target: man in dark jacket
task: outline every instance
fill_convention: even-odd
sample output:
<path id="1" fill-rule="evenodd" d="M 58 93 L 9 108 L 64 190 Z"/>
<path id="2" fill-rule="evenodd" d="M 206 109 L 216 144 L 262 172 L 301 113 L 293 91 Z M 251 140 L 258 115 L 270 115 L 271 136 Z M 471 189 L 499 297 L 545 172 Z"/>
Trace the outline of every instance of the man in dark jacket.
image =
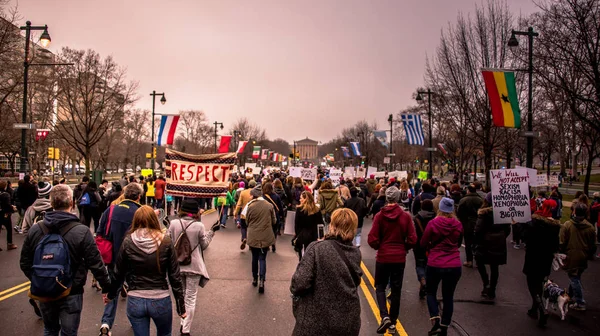
<path id="1" fill-rule="evenodd" d="M 12 250 L 17 248 L 17 245 L 13 244 L 13 237 L 11 219 L 12 215 L 15 211 L 16 207 L 12 205 L 12 202 L 10 194 L 7 190 L 7 181 L 0 181 L 0 233 L 3 226 L 7 232 L 7 250 Z M 1 247 L 0 251 L 2 251 Z"/>
<path id="2" fill-rule="evenodd" d="M 56 335 L 60 332 L 64 335 L 77 335 L 82 308 L 84 287 L 89 269 L 107 292 L 110 287 L 110 281 L 109 276 L 89 228 L 83 225 L 77 224 L 62 235 L 68 247 L 72 274 L 72 287 L 68 296 L 58 300 L 47 302 L 40 302 L 40 308 L 44 324 L 45 334 Z M 42 224 L 51 232 L 59 232 L 63 227 L 70 226 L 74 223 L 79 223 L 78 217 L 71 213 L 73 202 L 73 191 L 66 185 L 59 185 L 54 187 L 50 195 L 51 203 L 54 210 L 46 214 Z M 31 280 L 35 249 L 44 235 L 44 231 L 40 225 L 34 225 L 29 231 L 22 248 L 20 262 L 21 271 Z"/>
<path id="3" fill-rule="evenodd" d="M 417 215 L 420 210 L 421 210 L 421 202 L 426 199 L 433 200 L 435 197 L 436 188 L 432 186 L 432 185 L 426 182 L 427 183 L 423 183 L 421 187 L 423 191 L 414 199 L 412 207 L 412 211 L 411 211 L 413 215 Z"/>
<path id="4" fill-rule="evenodd" d="M 418 279 L 420 283 L 419 297 L 422 299 L 426 297 L 427 294 L 426 289 L 426 277 L 427 255 L 427 250 L 417 243 L 414 248 L 415 266 Z M 421 202 L 421 209 L 414 219 L 415 230 L 417 235 L 417 241 L 420 242 L 429 221 L 436 217 L 436 215 L 433 211 L 433 204 L 431 200 L 425 200 Z"/>
<path id="5" fill-rule="evenodd" d="M 387 188 L 385 194 L 387 203 L 375 217 L 368 238 L 368 243 L 373 249 L 377 250 L 376 261 L 375 283 L 377 300 L 382 320 L 377 330 L 377 334 L 383 334 L 390 328 L 396 324 L 400 308 L 400 299 L 407 253 L 417 242 L 417 237 L 411 215 L 403 210 L 398 204 L 400 193 L 398 188 L 393 186 Z M 390 309 L 388 310 L 385 290 L 389 282 L 391 286 L 390 303 Z"/>
<path id="6" fill-rule="evenodd" d="M 478 211 L 481 207 L 483 203 L 483 200 L 477 192 L 476 186 L 472 185 L 468 185 L 468 194 L 460 200 L 457 211 L 457 216 L 463 226 L 465 247 L 466 260 L 463 266 L 471 268 L 473 267 L 473 253 L 474 231 L 478 216 Z"/>
<path id="7" fill-rule="evenodd" d="M 74 189 L 74 201 L 77 207 L 80 218 L 83 218 L 82 213 L 83 215 L 83 209 L 81 205 L 79 204 L 84 191 L 86 188 L 89 181 L 90 180 L 88 176 L 84 176 L 82 179 L 81 183 L 78 184 Z"/>
<path id="8" fill-rule="evenodd" d="M 112 216 L 109 215 L 111 208 L 110 206 L 101 217 L 100 224 L 97 230 L 97 235 L 103 236 L 113 243 L 112 262 L 108 267 L 112 276 L 115 263 L 123 241 L 127 233 L 130 229 L 133 219 L 135 213 L 140 206 L 139 201 L 143 193 L 142 187 L 137 183 L 129 183 L 124 190 L 124 194 L 125 200 L 117 205 L 113 206 Z M 105 305 L 101 323 L 100 335 L 107 335 L 113 325 L 116 315 L 118 299 L 117 297 Z M 110 220 L 110 227 L 108 237 L 106 234 L 106 226 Z"/>
<path id="9" fill-rule="evenodd" d="M 358 197 L 359 191 L 357 188 L 353 188 L 350 190 L 351 198 L 345 202 L 345 207 L 353 211 L 357 215 L 358 219 L 358 225 L 356 235 L 354 241 L 355 246 L 360 247 L 361 241 L 361 236 L 364 219 L 366 215 L 367 211 L 366 203 L 363 198 Z"/>
<path id="10" fill-rule="evenodd" d="M 37 186 L 33 180 L 32 182 L 30 174 L 24 177 L 24 183 L 19 187 L 17 191 L 23 213 L 25 213 L 30 206 L 37 200 L 38 196 L 38 191 Z"/>

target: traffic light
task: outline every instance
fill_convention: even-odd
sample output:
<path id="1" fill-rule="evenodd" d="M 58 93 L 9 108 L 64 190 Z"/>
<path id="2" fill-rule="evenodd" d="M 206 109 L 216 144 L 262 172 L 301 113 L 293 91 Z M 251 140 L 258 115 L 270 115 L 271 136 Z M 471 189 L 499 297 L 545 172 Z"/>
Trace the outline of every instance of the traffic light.
<path id="1" fill-rule="evenodd" d="M 155 146 L 153 149 L 153 158 L 156 159 L 156 155 L 157 149 Z"/>
<path id="2" fill-rule="evenodd" d="M 36 132 L 36 141 L 44 141 L 49 133 L 49 130 L 47 129 L 38 129 Z"/>
<path id="3" fill-rule="evenodd" d="M 146 159 L 150 159 L 151 157 L 151 153 L 146 153 Z"/>
<path id="4" fill-rule="evenodd" d="M 416 156 L 415 163 L 419 163 L 419 158 L 417 157 Z"/>
<path id="5" fill-rule="evenodd" d="M 54 158 L 55 160 L 59 160 L 60 158 L 60 149 L 58 148 L 54 148 Z"/>
<path id="6" fill-rule="evenodd" d="M 49 147 L 48 150 L 48 159 L 54 159 L 54 149 L 53 147 Z"/>

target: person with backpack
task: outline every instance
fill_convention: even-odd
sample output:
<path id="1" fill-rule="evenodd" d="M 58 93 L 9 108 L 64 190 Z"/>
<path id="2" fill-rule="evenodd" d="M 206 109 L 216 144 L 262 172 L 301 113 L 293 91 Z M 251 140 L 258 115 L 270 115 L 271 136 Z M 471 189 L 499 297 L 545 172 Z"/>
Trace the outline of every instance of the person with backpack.
<path id="1" fill-rule="evenodd" d="M 244 190 L 240 193 L 239 199 L 236 205 L 236 209 L 235 210 L 234 215 L 239 216 L 239 223 L 241 230 L 241 242 L 240 249 L 245 250 L 247 242 L 247 225 L 245 212 L 243 212 L 247 204 L 252 200 L 251 189 L 257 186 L 255 180 L 251 180 L 248 184 L 249 188 Z"/>
<path id="2" fill-rule="evenodd" d="M 197 202 L 192 199 L 185 199 L 178 214 L 179 218 L 171 220 L 169 227 L 169 233 L 174 242 L 174 247 L 178 258 L 183 287 L 185 305 L 187 317 L 181 319 L 181 326 L 180 330 L 182 336 L 189 336 L 195 313 L 198 286 L 203 288 L 209 280 L 209 277 L 203 255 L 203 251 L 208 247 L 214 236 L 214 230 L 206 230 L 204 224 L 200 221 L 201 215 L 201 210 Z"/>
<path id="3" fill-rule="evenodd" d="M 81 181 L 74 189 L 74 199 L 76 203 L 80 220 L 83 224 L 83 217 L 82 215 L 83 211 L 81 206 L 80 205 L 80 198 L 82 197 L 84 189 L 86 188 L 90 180 L 88 176 L 84 176 Z"/>
<path id="4" fill-rule="evenodd" d="M 416 244 L 413 250 L 413 254 L 415 259 L 415 267 L 417 276 L 419 283 L 419 298 L 423 299 L 427 296 L 426 285 L 426 277 L 427 255 L 427 249 L 423 248 L 420 244 Z M 432 201 L 427 199 L 421 202 L 421 209 L 417 215 L 413 219 L 417 236 L 417 241 L 420 242 L 429 222 L 436 217 L 436 213 L 433 210 L 433 205 Z"/>
<path id="5" fill-rule="evenodd" d="M 77 335 L 82 311 L 84 286 L 89 270 L 100 283 L 106 292 L 111 284 L 109 276 L 89 228 L 81 224 L 77 216 L 71 213 L 74 198 L 72 189 L 66 185 L 57 185 L 50 192 L 51 207 L 55 210 L 46 213 L 43 220 L 32 226 L 25 239 L 20 258 L 20 267 L 27 278 L 31 281 L 29 294 L 31 298 L 39 301 L 39 306 L 44 324 L 44 335 Z M 48 277 L 49 273 L 55 277 Z"/>
<path id="6" fill-rule="evenodd" d="M 99 248 L 109 269 L 109 273 L 113 276 L 114 264 L 121 248 L 122 243 L 131 227 L 135 212 L 142 206 L 139 202 L 143 193 L 142 187 L 137 183 L 129 183 L 125 188 L 123 193 L 124 200 L 115 205 L 111 204 L 103 214 L 96 232 L 96 236 L 109 241 L 111 243 L 104 246 L 99 244 Z M 103 315 L 101 321 L 100 335 L 108 335 L 114 323 L 117 309 L 118 299 L 113 299 L 105 305 Z M 122 291 L 121 295 L 126 295 L 125 289 L 120 289 Z"/>
<path id="7" fill-rule="evenodd" d="M 93 233 L 98 228 L 101 215 L 100 208 L 101 198 L 98 191 L 96 182 L 90 181 L 82 192 L 82 196 L 79 200 L 79 204 L 82 210 L 82 216 L 83 224 L 87 226 L 87 227 L 91 227 L 92 219 L 94 223 Z"/>
<path id="8" fill-rule="evenodd" d="M 468 192 L 466 196 L 460 200 L 457 211 L 457 216 L 461 223 L 463 228 L 463 233 L 464 239 L 466 260 L 463 264 L 464 267 L 473 268 L 473 254 L 474 232 L 478 217 L 478 212 L 482 207 L 484 201 L 477 192 L 475 185 L 468 185 Z"/>
<path id="9" fill-rule="evenodd" d="M 170 286 L 174 298 L 177 314 L 183 319 L 187 318 L 183 287 L 178 259 L 172 239 L 169 235 L 163 233 L 157 215 L 151 206 L 143 205 L 135 213 L 129 234 L 124 239 L 114 267 L 114 278 L 115 284 L 104 298 L 105 302 L 115 299 L 122 283 L 126 280 L 129 287 L 127 302 L 127 315 L 135 336 L 150 336 L 150 321 L 152 320 L 156 327 L 156 334 L 160 336 L 171 335 L 173 318 L 172 313 L 172 302 L 169 290 Z"/>
<path id="10" fill-rule="evenodd" d="M 21 229 L 23 234 L 26 234 L 33 225 L 44 218 L 45 213 L 48 211 L 52 211 L 51 203 L 49 198 L 52 187 L 51 183 L 45 182 L 38 182 L 38 199 L 32 204 L 25 213 L 23 217 L 23 221 Z"/>

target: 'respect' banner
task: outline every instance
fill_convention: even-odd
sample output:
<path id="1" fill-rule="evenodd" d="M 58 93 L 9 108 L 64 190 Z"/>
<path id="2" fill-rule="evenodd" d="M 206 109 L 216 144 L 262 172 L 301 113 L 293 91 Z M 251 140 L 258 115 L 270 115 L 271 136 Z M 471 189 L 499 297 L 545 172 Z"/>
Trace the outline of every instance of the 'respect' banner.
<path id="1" fill-rule="evenodd" d="M 199 155 L 193 155 L 175 151 L 170 149 L 166 149 L 166 172 L 167 182 L 166 191 L 169 195 L 199 198 L 204 197 L 214 197 L 226 195 L 229 183 L 230 176 L 234 169 L 234 162 L 236 157 L 236 153 L 205 154 Z"/>

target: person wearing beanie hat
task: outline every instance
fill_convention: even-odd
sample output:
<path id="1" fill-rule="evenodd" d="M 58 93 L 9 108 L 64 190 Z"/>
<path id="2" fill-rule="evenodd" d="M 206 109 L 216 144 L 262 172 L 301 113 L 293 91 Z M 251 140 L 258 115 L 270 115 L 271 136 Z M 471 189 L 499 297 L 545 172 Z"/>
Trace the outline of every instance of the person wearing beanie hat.
<path id="1" fill-rule="evenodd" d="M 490 192 L 486 196 L 482 206 L 477 213 L 477 221 L 474 230 L 473 251 L 474 257 L 477 263 L 477 267 L 482 280 L 483 288 L 481 295 L 484 299 L 494 300 L 496 296 L 496 291 L 499 275 L 499 266 L 507 263 L 507 249 L 506 238 L 510 235 L 511 229 L 511 224 L 494 224 L 494 220 L 492 202 L 492 193 Z M 488 276 L 486 265 L 489 265 L 490 271 L 490 275 Z"/>
<path id="2" fill-rule="evenodd" d="M 252 271 L 253 279 L 252 284 L 259 287 L 259 293 L 264 293 L 266 276 L 266 257 L 270 247 L 275 244 L 275 236 L 272 228 L 277 224 L 276 214 L 273 206 L 262 197 L 262 187 L 259 185 L 249 191 L 252 199 L 246 206 L 244 210 L 247 228 L 247 243 L 252 254 Z"/>
<path id="3" fill-rule="evenodd" d="M 530 317 L 538 319 L 538 326 L 545 326 L 549 316 L 542 302 L 543 287 L 545 278 L 550 275 L 554 258 L 554 254 L 558 252 L 559 248 L 559 235 L 561 226 L 560 221 L 552 218 L 552 211 L 557 205 L 555 201 L 551 200 L 545 200 L 542 205 L 532 216 L 532 221 L 527 223 L 520 223 L 523 228 L 523 241 L 527 245 L 523 269 L 523 273 L 526 275 L 528 288 L 532 299 L 532 304 L 531 308 L 527 313 Z"/>
<path id="4" fill-rule="evenodd" d="M 38 198 L 27 210 L 24 215 L 21 230 L 21 234 L 26 234 L 29 230 L 33 224 L 43 219 L 46 212 L 52 211 L 52 207 L 49 198 L 50 193 L 53 188 L 51 184 L 47 182 L 38 182 Z"/>
<path id="5" fill-rule="evenodd" d="M 459 202 L 456 212 L 457 216 L 463 227 L 463 236 L 464 240 L 466 261 L 462 265 L 472 269 L 474 260 L 473 253 L 474 232 L 478 217 L 478 211 L 482 206 L 484 201 L 477 191 L 476 187 L 470 184 L 467 188 L 467 193 Z M 489 204 L 491 205 L 491 199 Z M 491 193 L 489 195 L 491 198 Z"/>
<path id="6" fill-rule="evenodd" d="M 367 189 L 369 197 L 371 197 L 375 191 L 376 185 L 377 185 L 377 181 L 375 179 L 375 175 L 373 174 L 371 174 L 366 182 Z M 376 194 L 375 196 L 377 196 Z"/>
<path id="7" fill-rule="evenodd" d="M 189 335 L 195 314 L 198 287 L 204 287 L 210 279 L 202 252 L 206 249 L 214 238 L 214 234 L 220 227 L 218 222 L 208 231 L 201 221 L 201 214 L 205 211 L 199 207 L 199 203 L 194 199 L 185 198 L 182 202 L 180 210 L 178 214 L 178 218 L 171 220 L 168 230 L 175 246 L 179 237 L 185 231 L 190 243 L 192 250 L 190 263 L 186 265 L 179 264 L 179 267 L 184 290 L 184 294 L 185 310 L 187 314 L 180 322 L 182 335 Z"/>
<path id="8" fill-rule="evenodd" d="M 453 312 L 454 291 L 461 276 L 460 243 L 460 238 L 463 232 L 462 225 L 456 218 L 454 214 L 454 201 L 450 198 L 443 198 L 440 202 L 438 215 L 428 223 L 420 243 L 423 248 L 430 250 L 427 261 L 426 278 L 427 303 L 430 316 L 433 326 L 429 333 L 431 335 L 446 335 L 448 327 L 451 323 Z M 443 313 L 440 319 L 437 294 L 440 283 L 442 283 L 443 307 Z"/>
<path id="9" fill-rule="evenodd" d="M 389 330 L 394 331 L 399 314 L 402 285 L 407 253 L 417 242 L 417 237 L 411 214 L 403 210 L 398 204 L 400 190 L 394 185 L 385 190 L 386 205 L 375 215 L 371 229 L 368 235 L 368 244 L 377 251 L 376 260 L 375 284 L 377 300 L 382 320 L 376 332 L 382 334 Z M 388 283 L 391 285 L 390 308 L 387 307 L 386 290 Z"/>

